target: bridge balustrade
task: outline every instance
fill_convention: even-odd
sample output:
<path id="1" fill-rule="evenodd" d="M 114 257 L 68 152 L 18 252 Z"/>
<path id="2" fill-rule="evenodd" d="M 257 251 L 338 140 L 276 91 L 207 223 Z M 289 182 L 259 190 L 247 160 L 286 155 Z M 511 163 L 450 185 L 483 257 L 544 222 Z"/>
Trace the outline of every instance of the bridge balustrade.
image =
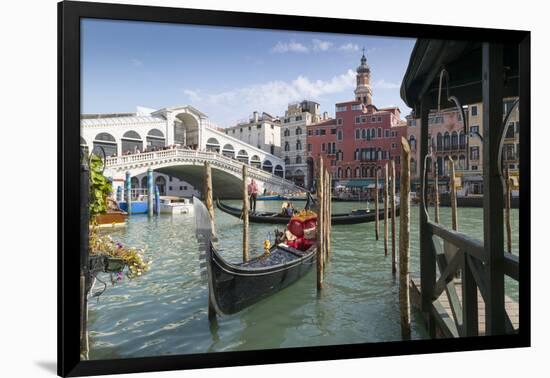
<path id="1" fill-rule="evenodd" d="M 201 162 L 208 161 L 215 166 L 221 166 L 226 169 L 239 173 L 241 172 L 243 163 L 237 160 L 225 156 L 219 153 L 207 151 L 201 151 L 177 148 L 172 149 L 121 156 L 106 158 L 106 169 L 114 168 L 135 163 L 144 163 L 156 161 L 160 159 L 173 158 L 178 158 L 189 159 L 190 161 Z M 268 183 L 280 185 L 292 188 L 296 191 L 301 190 L 293 182 L 265 171 L 252 165 L 248 164 L 249 166 L 248 173 L 249 177 L 261 180 Z"/>

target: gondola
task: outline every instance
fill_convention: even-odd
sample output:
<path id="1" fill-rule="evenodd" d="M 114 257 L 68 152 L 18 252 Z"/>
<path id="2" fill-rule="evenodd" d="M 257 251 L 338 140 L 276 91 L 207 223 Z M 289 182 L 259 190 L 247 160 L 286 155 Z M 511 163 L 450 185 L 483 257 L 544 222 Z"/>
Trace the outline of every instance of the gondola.
<path id="1" fill-rule="evenodd" d="M 359 211 L 351 211 L 348 213 L 332 214 L 331 223 L 333 225 L 355 224 L 371 222 L 375 221 L 375 211 L 369 211 L 361 210 Z M 282 224 L 286 224 L 290 221 L 290 216 L 285 216 L 279 213 L 271 212 L 261 212 L 258 211 L 254 212 L 249 212 L 249 221 L 257 223 Z M 217 202 L 217 206 L 221 211 L 238 218 L 241 218 L 242 209 L 223 204 L 218 198 Z M 379 219 L 382 219 L 384 215 L 384 209 L 379 209 Z M 399 216 L 399 205 L 396 208 L 396 216 Z"/>
<path id="2" fill-rule="evenodd" d="M 270 248 L 270 253 L 251 259 L 245 263 L 234 264 L 227 261 L 219 254 L 212 242 L 212 231 L 207 210 L 203 203 L 195 197 L 193 201 L 196 223 L 196 233 L 201 253 L 200 259 L 206 261 L 200 265 L 204 270 L 200 273 L 207 278 L 209 290 L 209 299 L 211 307 L 220 315 L 228 315 L 236 313 L 269 296 L 289 286 L 307 273 L 315 263 L 316 248 L 315 244 L 305 251 L 299 250 L 285 245 L 281 243 Z"/>

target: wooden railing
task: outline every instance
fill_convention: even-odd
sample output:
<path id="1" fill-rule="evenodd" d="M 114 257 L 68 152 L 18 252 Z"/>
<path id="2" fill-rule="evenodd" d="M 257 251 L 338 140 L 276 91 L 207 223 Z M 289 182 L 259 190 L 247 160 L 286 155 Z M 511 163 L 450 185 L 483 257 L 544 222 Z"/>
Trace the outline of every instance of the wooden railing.
<path id="1" fill-rule="evenodd" d="M 490 293 L 488 286 L 491 278 L 490 274 L 495 273 L 494 266 L 491 270 L 482 242 L 467 235 L 447 228 L 428 220 L 427 229 L 431 239 L 432 254 L 439 271 L 439 277 L 428 278 L 433 282 L 432 286 L 422 287 L 423 295 L 428 295 L 432 306 L 432 314 L 446 337 L 473 336 L 479 335 L 479 325 L 478 290 L 487 309 Z M 519 260 L 517 256 L 505 252 L 501 272 L 517 282 L 519 278 Z M 453 316 L 449 318 L 438 300 L 442 292 L 446 293 Z M 512 321 L 503 308 L 505 325 L 505 332 L 510 333 L 514 332 Z M 461 279 L 458 283 L 461 287 L 461 299 L 457 291 L 455 279 L 459 275 Z"/>
<path id="2" fill-rule="evenodd" d="M 480 89 L 483 109 L 483 165 L 479 167 L 483 176 L 483 242 L 430 221 L 426 206 L 428 200 L 426 196 L 428 182 L 426 173 L 434 154 L 428 150 L 429 115 L 435 104 L 439 107 L 444 89 L 442 78 L 446 68 L 441 69 L 439 88 L 436 92 L 425 90 L 419 93 L 416 106 L 420 112 L 421 125 L 420 146 L 420 170 L 424 176 L 421 180 L 421 208 L 419 220 L 420 238 L 420 279 L 422 312 L 427 316 L 430 335 L 435 336 L 435 323 L 439 323 L 440 327 L 448 337 L 459 336 L 474 336 L 481 333 L 480 326 L 485 325 L 484 335 L 500 335 L 519 331 L 519 308 L 517 302 L 505 297 L 505 277 L 519 282 L 519 258 L 504 250 L 504 194 L 501 158 L 505 128 L 513 108 L 506 113 L 503 122 L 502 105 L 506 92 L 525 99 L 520 103 L 517 99 L 514 105 L 520 108 L 520 125 L 529 125 L 530 121 L 528 85 L 529 81 L 528 69 L 529 43 L 527 38 L 519 47 L 520 86 L 517 92 L 514 87 L 503 83 L 505 68 L 503 63 L 504 45 L 485 42 L 481 46 L 481 64 L 480 87 L 461 92 L 455 86 L 454 93 L 450 93 L 447 87 L 447 102 L 454 100 L 457 110 L 463 110 L 457 99 L 458 94 L 473 98 Z M 442 306 L 438 298 L 445 291 L 447 296 L 452 317 Z M 483 304 L 486 310 L 482 318 L 479 309 Z M 508 309 L 515 311 L 512 323 Z M 475 160 L 469 156 L 469 165 Z M 456 280 L 458 274 L 462 280 Z M 461 291 L 460 299 L 457 291 Z"/>

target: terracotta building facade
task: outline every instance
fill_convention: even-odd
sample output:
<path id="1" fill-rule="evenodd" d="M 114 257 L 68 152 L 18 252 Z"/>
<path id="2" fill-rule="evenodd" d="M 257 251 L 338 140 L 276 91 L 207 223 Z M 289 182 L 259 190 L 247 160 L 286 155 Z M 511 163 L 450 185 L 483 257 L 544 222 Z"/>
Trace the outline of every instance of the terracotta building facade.
<path id="1" fill-rule="evenodd" d="M 307 150 L 310 166 L 315 167 L 317 159 L 321 156 L 325 166 L 329 167 L 332 174 L 334 186 L 341 191 L 350 191 L 356 194 L 361 193 L 374 186 L 376 171 L 381 169 L 393 159 L 396 163 L 396 175 L 400 170 L 400 143 L 401 137 L 407 137 L 407 124 L 402 118 L 398 107 L 378 108 L 372 103 L 372 90 L 370 84 L 370 69 L 364 54 L 361 59 L 361 64 L 357 69 L 357 86 L 354 92 L 355 100 L 335 104 L 335 118 L 307 126 Z M 313 168 L 315 175 L 317 169 Z"/>

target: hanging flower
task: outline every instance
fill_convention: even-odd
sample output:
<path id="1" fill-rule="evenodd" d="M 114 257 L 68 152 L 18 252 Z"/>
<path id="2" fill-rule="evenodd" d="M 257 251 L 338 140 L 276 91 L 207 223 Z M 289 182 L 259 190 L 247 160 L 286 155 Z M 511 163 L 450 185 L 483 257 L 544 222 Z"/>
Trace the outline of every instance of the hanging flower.
<path id="1" fill-rule="evenodd" d="M 143 255 L 143 250 L 132 247 L 131 248 L 125 247 L 122 243 L 113 241 L 112 237 L 110 235 L 104 236 L 100 236 L 97 227 L 93 226 L 91 229 L 89 241 L 90 253 L 92 255 L 105 255 L 109 257 L 123 260 L 125 265 L 128 267 L 128 278 L 134 278 L 139 276 L 143 273 L 150 269 L 152 261 L 147 261 Z M 122 272 L 117 272 L 117 281 L 122 281 Z"/>

